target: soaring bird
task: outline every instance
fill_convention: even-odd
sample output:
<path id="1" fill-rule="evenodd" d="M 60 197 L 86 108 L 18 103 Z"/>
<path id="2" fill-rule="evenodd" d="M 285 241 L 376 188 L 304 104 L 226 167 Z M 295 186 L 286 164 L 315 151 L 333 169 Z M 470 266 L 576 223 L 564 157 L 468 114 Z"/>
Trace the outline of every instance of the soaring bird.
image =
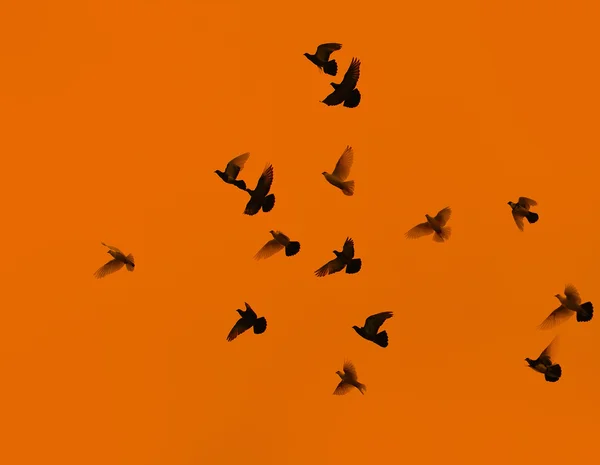
<path id="1" fill-rule="evenodd" d="M 336 76 L 338 68 L 336 60 L 329 60 L 330 56 L 333 52 L 341 49 L 342 45 L 338 43 L 326 43 L 318 46 L 314 56 L 308 53 L 304 53 L 304 56 L 314 64 L 322 71 L 329 75 Z"/>
<path id="2" fill-rule="evenodd" d="M 515 222 L 519 230 L 524 231 L 524 223 L 523 218 L 526 218 L 529 223 L 532 224 L 537 222 L 539 218 L 538 214 L 530 211 L 530 206 L 536 206 L 537 202 L 531 199 L 524 197 L 519 197 L 517 204 L 509 200 L 508 204 L 512 210 L 512 215 Z"/>
<path id="3" fill-rule="evenodd" d="M 451 228 L 446 226 L 445 226 L 450 217 L 451 213 L 450 207 L 446 207 L 438 212 L 436 216 L 432 217 L 427 214 L 425 216 L 427 221 L 419 224 L 408 231 L 405 235 L 408 239 L 414 239 L 434 233 L 433 238 L 434 242 L 442 242 L 449 239 L 451 234 Z"/>
<path id="4" fill-rule="evenodd" d="M 291 241 L 288 236 L 279 231 L 270 230 L 270 234 L 274 237 L 264 245 L 256 254 L 254 258 L 258 260 L 268 258 L 285 248 L 285 255 L 289 257 L 297 254 L 300 249 L 300 243 L 296 241 Z"/>
<path id="5" fill-rule="evenodd" d="M 271 211 L 273 209 L 275 202 L 275 198 L 274 194 L 269 194 L 270 189 L 273 181 L 274 173 L 273 167 L 271 164 L 267 164 L 260 177 L 254 190 L 247 188 L 245 189 L 250 195 L 250 199 L 247 204 L 245 209 L 244 214 L 249 215 L 255 215 L 261 210 L 266 213 Z"/>
<path id="6" fill-rule="evenodd" d="M 352 387 L 356 388 L 364 395 L 367 386 L 359 382 L 358 382 L 356 369 L 353 364 L 349 361 L 345 361 L 343 368 L 343 372 L 339 371 L 336 371 L 336 375 L 337 373 L 341 379 L 341 380 L 334 391 L 332 395 L 343 395 L 349 392 Z"/>
<path id="7" fill-rule="evenodd" d="M 551 382 L 555 382 L 559 380 L 562 374 L 561 365 L 552 363 L 552 354 L 557 337 L 555 337 L 537 359 L 533 360 L 529 358 L 525 358 L 525 360 L 532 369 L 540 373 L 543 373 L 546 381 Z"/>
<path id="8" fill-rule="evenodd" d="M 353 108 L 357 107 L 359 104 L 362 96 L 356 86 L 360 76 L 360 60 L 354 57 L 341 83 L 337 84 L 332 82 L 330 84 L 335 90 L 321 102 L 329 106 L 333 106 L 341 104 L 343 101 L 344 107 Z"/>
<path id="9" fill-rule="evenodd" d="M 591 320 L 593 316 L 593 306 L 591 302 L 581 303 L 581 298 L 576 288 L 571 284 L 566 284 L 564 292 L 565 296 L 556 293 L 555 297 L 560 301 L 561 305 L 550 314 L 539 326 L 540 329 L 549 329 L 567 320 L 575 314 L 577 322 L 587 322 Z"/>
<path id="10" fill-rule="evenodd" d="M 239 188 L 239 189 L 246 190 L 246 185 L 245 181 L 236 179 L 240 171 L 242 170 L 251 153 L 247 152 L 236 157 L 228 162 L 224 172 L 219 170 L 215 170 L 215 172 L 225 183 L 232 184 Z"/>
<path id="11" fill-rule="evenodd" d="M 334 250 L 333 252 L 337 257 L 314 272 L 317 277 L 321 277 L 338 272 L 346 268 L 346 274 L 353 274 L 359 272 L 362 266 L 362 261 L 358 258 L 354 258 L 354 243 L 352 239 L 348 237 L 344 243 L 342 252 Z"/>
<path id="12" fill-rule="evenodd" d="M 371 341 L 383 348 L 388 347 L 388 336 L 385 330 L 378 333 L 379 328 L 385 321 L 393 316 L 393 312 L 383 312 L 369 316 L 365 321 L 365 327 L 353 326 L 353 328 L 360 336 L 369 341 Z"/>
<path id="13" fill-rule="evenodd" d="M 101 244 L 110 249 L 106 252 L 114 258 L 108 262 L 97 270 L 94 275 L 97 279 L 102 278 L 117 271 L 125 266 L 128 271 L 133 271 L 135 267 L 134 258 L 132 254 L 126 255 L 117 248 L 101 242 Z"/>
<path id="14" fill-rule="evenodd" d="M 346 180 L 349 175 L 353 160 L 354 155 L 353 150 L 350 146 L 347 146 L 345 150 L 339 159 L 332 173 L 324 172 L 322 173 L 327 181 L 334 186 L 340 189 L 345 195 L 350 196 L 354 195 L 354 189 L 355 183 L 353 180 L 347 181 Z"/>
<path id="15" fill-rule="evenodd" d="M 236 311 L 240 314 L 241 317 L 232 328 L 227 337 L 227 341 L 232 341 L 239 335 L 253 327 L 254 333 L 257 334 L 261 334 L 265 332 L 267 325 L 265 317 L 258 318 L 257 315 L 249 305 L 248 303 L 245 303 L 246 310 L 237 309 Z"/>

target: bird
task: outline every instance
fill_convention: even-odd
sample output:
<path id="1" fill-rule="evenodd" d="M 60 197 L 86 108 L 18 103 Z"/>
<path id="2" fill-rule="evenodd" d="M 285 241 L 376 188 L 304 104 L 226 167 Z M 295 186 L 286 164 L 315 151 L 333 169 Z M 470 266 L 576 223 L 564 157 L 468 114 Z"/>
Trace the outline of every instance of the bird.
<path id="1" fill-rule="evenodd" d="M 561 365 L 552 363 L 553 350 L 554 350 L 557 337 L 555 337 L 537 359 L 533 360 L 529 358 L 525 358 L 525 360 L 532 369 L 540 373 L 543 373 L 546 381 L 551 382 L 555 382 L 559 380 L 562 374 Z"/>
<path id="2" fill-rule="evenodd" d="M 314 56 L 308 53 L 304 53 L 304 56 L 314 64 L 322 71 L 329 75 L 334 76 L 337 74 L 338 68 L 336 60 L 330 60 L 330 56 L 333 52 L 341 49 L 342 45 L 338 43 L 326 43 L 318 46 Z"/>
<path id="3" fill-rule="evenodd" d="M 254 257 L 256 260 L 265 259 L 270 257 L 281 250 L 285 248 L 285 255 L 289 257 L 297 254 L 300 249 L 300 243 L 297 241 L 291 241 L 287 235 L 279 231 L 270 230 L 269 232 L 274 237 L 269 241 L 258 251 Z"/>
<path id="4" fill-rule="evenodd" d="M 237 180 L 237 177 L 240 171 L 242 170 L 251 153 L 247 152 L 236 157 L 229 161 L 226 167 L 224 172 L 219 170 L 215 170 L 215 172 L 225 183 L 232 184 L 242 190 L 246 190 L 246 184 L 244 180 Z"/>
<path id="5" fill-rule="evenodd" d="M 356 86 L 360 76 L 360 60 L 356 58 L 353 58 L 343 79 L 339 84 L 332 82 L 330 84 L 335 90 L 330 94 L 321 102 L 329 106 L 335 106 L 343 103 L 343 106 L 349 108 L 354 108 L 358 106 L 361 100 L 361 95 Z"/>
<path id="6" fill-rule="evenodd" d="M 322 173 L 327 181 L 334 186 L 338 188 L 347 196 L 352 196 L 354 193 L 355 182 L 353 180 L 347 181 L 346 180 L 349 175 L 353 162 L 354 154 L 352 147 L 347 146 L 337 162 L 337 163 L 332 173 L 324 172 Z"/>
<path id="7" fill-rule="evenodd" d="M 540 329 L 549 329 L 567 320 L 575 314 L 577 322 L 589 322 L 593 317 L 593 304 L 590 302 L 581 303 L 582 300 L 578 291 L 572 284 L 566 284 L 564 292 L 564 298 L 560 293 L 554 296 L 560 301 L 561 305 L 550 314 L 539 326 Z"/>
<path id="8" fill-rule="evenodd" d="M 133 254 L 126 255 L 117 248 L 101 242 L 101 244 L 109 249 L 107 253 L 111 255 L 113 259 L 109 261 L 97 270 L 94 274 L 95 277 L 99 279 L 115 272 L 125 266 L 128 271 L 134 271 L 135 266 Z"/>
<path id="9" fill-rule="evenodd" d="M 358 258 L 354 258 L 354 241 L 348 237 L 343 246 L 342 252 L 334 250 L 333 252 L 337 257 L 314 272 L 317 277 L 321 277 L 338 272 L 346 268 L 346 274 L 354 274 L 359 272 L 362 266 L 362 260 Z"/>
<path id="10" fill-rule="evenodd" d="M 532 224 L 537 222 L 539 218 L 538 214 L 530 211 L 530 206 L 536 206 L 537 202 L 531 199 L 524 197 L 519 197 L 518 202 L 515 203 L 509 200 L 508 204 L 512 210 L 512 215 L 515 222 L 519 230 L 522 231 L 524 230 L 524 223 L 523 218 L 526 218 L 529 223 Z"/>
<path id="11" fill-rule="evenodd" d="M 234 340 L 238 336 L 251 328 L 253 328 L 255 334 L 260 334 L 264 333 L 267 327 L 267 322 L 265 317 L 258 318 L 257 315 L 247 302 L 245 304 L 246 310 L 237 309 L 236 311 L 240 314 L 241 317 L 232 328 L 227 337 L 227 341 L 230 342 Z"/>
<path id="12" fill-rule="evenodd" d="M 343 367 L 343 372 L 337 370 L 336 373 L 342 379 L 339 383 L 333 393 L 333 395 L 343 395 L 347 393 L 354 387 L 356 388 L 364 395 L 367 386 L 359 382 L 358 382 L 356 369 L 355 368 L 351 361 L 345 361 Z"/>
<path id="13" fill-rule="evenodd" d="M 246 206 L 244 214 L 249 215 L 255 215 L 262 209 L 265 213 L 269 212 L 273 209 L 275 202 L 275 198 L 274 194 L 269 194 L 270 189 L 273 181 L 274 173 L 273 167 L 271 164 L 267 164 L 260 177 L 254 190 L 248 188 L 244 189 L 249 193 L 251 197 Z"/>
<path id="14" fill-rule="evenodd" d="M 379 328 L 385 321 L 393 316 L 392 312 L 387 311 L 372 315 L 366 318 L 364 327 L 361 327 L 354 325 L 353 328 L 360 336 L 369 341 L 371 341 L 383 348 L 388 347 L 388 335 L 385 330 L 378 333 Z"/>
<path id="15" fill-rule="evenodd" d="M 446 207 L 439 211 L 434 218 L 427 214 L 425 216 L 427 221 L 419 224 L 408 231 L 405 235 L 408 239 L 415 239 L 434 233 L 433 238 L 434 242 L 442 242 L 449 239 L 451 234 L 451 227 L 445 226 L 450 217 L 451 213 L 450 207 Z"/>

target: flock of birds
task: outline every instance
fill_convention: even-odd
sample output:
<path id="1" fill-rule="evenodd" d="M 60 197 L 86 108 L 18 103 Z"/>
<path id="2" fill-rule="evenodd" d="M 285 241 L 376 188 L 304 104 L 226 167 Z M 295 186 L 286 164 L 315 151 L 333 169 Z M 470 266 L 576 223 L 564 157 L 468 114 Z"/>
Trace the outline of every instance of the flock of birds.
<path id="1" fill-rule="evenodd" d="M 275 207 L 275 195 L 270 192 L 274 177 L 274 170 L 272 164 L 267 164 L 253 189 L 248 188 L 245 181 L 237 178 L 251 155 L 247 152 L 230 160 L 223 171 L 214 171 L 224 182 L 248 193 L 250 197 L 243 213 L 252 216 L 262 211 L 267 214 Z M 593 316 L 593 306 L 591 302 L 583 302 L 576 288 L 571 284 L 565 286 L 564 295 L 555 294 L 561 304 L 539 325 L 539 329 L 549 329 L 575 315 L 578 322 L 589 322 Z M 335 90 L 321 102 L 329 106 L 342 105 L 348 108 L 355 108 L 360 104 L 361 94 L 356 87 L 360 74 L 360 60 L 353 58 L 343 79 L 339 84 L 330 83 Z M 433 235 L 433 241 L 442 243 L 450 239 L 451 229 L 447 224 L 453 211 L 447 206 L 433 216 L 425 214 L 426 221 L 418 224 L 405 233 L 406 238 L 413 239 Z M 333 250 L 335 257 L 314 272 L 317 277 L 324 277 L 345 270 L 346 274 L 356 274 L 362 269 L 362 260 L 355 257 L 354 241 L 347 237 L 341 251 Z M 354 196 L 355 182 L 348 179 L 354 156 L 353 147 L 347 146 L 331 173 L 322 173 L 327 182 L 338 189 L 346 196 Z M 384 322 L 393 316 L 392 312 L 387 311 L 368 316 L 363 326 L 352 326 L 359 336 L 385 349 L 388 345 L 388 333 L 379 329 Z M 245 310 L 236 309 L 240 317 L 228 334 L 227 341 L 232 341 L 252 327 L 254 334 L 263 334 L 267 328 L 267 322 L 264 316 L 259 317 L 249 304 L 245 302 Z M 556 336 L 536 359 L 524 358 L 529 367 L 544 375 L 546 381 L 557 382 L 562 374 L 561 365 L 554 363 L 554 351 Z M 292 240 L 281 231 L 271 230 L 272 238 L 253 257 L 258 260 L 266 259 L 283 250 L 288 258 L 300 252 L 300 242 Z M 326 43 L 318 46 L 315 54 L 303 54 L 323 72 L 335 77 L 338 69 L 336 61 L 330 59 L 332 52 L 342 49 L 340 43 Z M 133 254 L 126 255 L 115 247 L 102 243 L 113 258 L 94 273 L 95 277 L 102 278 L 125 267 L 129 271 L 136 269 Z M 530 209 L 538 204 L 534 200 L 520 196 L 517 202 L 508 201 L 513 219 L 520 231 L 524 231 L 524 221 L 534 225 L 539 219 L 539 215 Z M 343 370 L 335 372 L 341 379 L 334 391 L 333 395 L 344 395 L 354 387 L 364 394 L 367 387 L 358 381 L 357 371 L 351 361 L 344 361 Z"/>

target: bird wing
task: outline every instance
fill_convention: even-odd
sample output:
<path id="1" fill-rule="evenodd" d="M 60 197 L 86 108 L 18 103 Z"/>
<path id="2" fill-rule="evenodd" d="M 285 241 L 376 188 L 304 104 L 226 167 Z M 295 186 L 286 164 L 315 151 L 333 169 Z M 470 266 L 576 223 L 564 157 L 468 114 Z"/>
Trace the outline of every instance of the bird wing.
<path id="1" fill-rule="evenodd" d="M 349 259 L 353 259 L 355 252 L 354 247 L 354 243 L 353 239 L 348 237 L 344 243 L 342 251 L 343 255 Z"/>
<path id="2" fill-rule="evenodd" d="M 329 274 L 332 274 L 343 270 L 345 265 L 344 261 L 337 257 L 330 261 L 314 272 L 317 277 L 323 277 Z"/>
<path id="3" fill-rule="evenodd" d="M 272 164 L 267 164 L 261 175 L 259 179 L 255 190 L 254 191 L 256 195 L 265 196 L 267 195 L 271 187 L 273 181 L 274 173 Z"/>
<path id="4" fill-rule="evenodd" d="M 532 206 L 536 206 L 537 202 L 531 199 L 524 197 L 519 197 L 518 201 L 517 203 L 527 210 Z"/>
<path id="5" fill-rule="evenodd" d="M 325 98 L 322 102 L 330 106 L 334 105 L 338 105 L 343 102 L 352 90 L 356 87 L 360 74 L 360 61 L 354 57 L 342 81 L 339 85 L 335 86 L 335 90 Z"/>
<path id="6" fill-rule="evenodd" d="M 351 361 L 345 361 L 343 366 L 344 372 L 346 376 L 347 377 L 354 381 L 357 381 L 357 374 L 356 369 Z"/>
<path id="7" fill-rule="evenodd" d="M 573 315 L 573 311 L 572 311 L 561 305 L 548 316 L 539 326 L 540 329 L 549 329 L 565 321 Z"/>
<path id="8" fill-rule="evenodd" d="M 433 229 L 428 222 L 427 222 L 416 225 L 404 234 L 409 239 L 414 239 L 422 237 L 434 233 Z"/>
<path id="9" fill-rule="evenodd" d="M 245 318 L 240 318 L 233 327 L 229 333 L 227 337 L 227 341 L 232 341 L 238 336 L 246 331 L 252 327 L 252 322 Z"/>
<path id="10" fill-rule="evenodd" d="M 350 169 L 353 163 L 353 149 L 348 145 L 345 150 L 339 159 L 332 174 L 332 175 L 336 177 L 342 181 L 346 180 L 350 172 Z"/>
<path id="11" fill-rule="evenodd" d="M 524 219 L 524 213 L 521 211 L 517 209 L 513 210 L 512 211 L 512 215 L 515 222 L 519 230 L 523 231 L 524 229 L 524 222 L 523 217 Z"/>
<path id="12" fill-rule="evenodd" d="M 254 257 L 256 260 L 265 259 L 270 257 L 284 248 L 284 246 L 275 239 L 272 239 L 265 244 L 256 254 Z"/>
<path id="13" fill-rule="evenodd" d="M 342 380 L 343 381 L 340 381 L 333 393 L 333 395 L 344 395 L 348 393 L 352 388 L 352 384 L 350 384 Z"/>
<path id="14" fill-rule="evenodd" d="M 539 360 L 543 359 L 547 359 L 550 363 L 556 350 L 556 348 L 558 340 L 558 336 L 555 336 L 553 339 L 540 355 L 538 358 Z"/>
<path id="15" fill-rule="evenodd" d="M 577 305 L 581 304 L 581 298 L 579 293 L 577 289 L 571 284 L 566 284 L 564 293 L 567 299 L 571 302 Z"/>
<path id="16" fill-rule="evenodd" d="M 435 220 L 437 220 L 440 226 L 441 227 L 442 227 L 446 224 L 450 217 L 452 212 L 450 207 L 445 207 L 445 208 L 439 211 L 435 217 Z"/>
<path id="17" fill-rule="evenodd" d="M 365 322 L 365 331 L 370 335 L 375 335 L 378 331 L 382 324 L 389 318 L 393 316 L 393 312 L 380 312 L 382 313 L 375 314 L 368 317 Z"/>
<path id="18" fill-rule="evenodd" d="M 342 45 L 338 43 L 325 43 L 327 44 L 322 44 L 318 46 L 315 54 L 318 59 L 323 62 L 328 62 L 330 56 L 332 52 L 337 51 L 341 49 Z"/>
<path id="19" fill-rule="evenodd" d="M 108 262 L 97 270 L 94 274 L 95 277 L 99 279 L 104 277 L 117 271 L 122 268 L 126 264 L 122 261 L 117 259 L 113 259 Z"/>
<path id="20" fill-rule="evenodd" d="M 101 242 L 101 244 L 105 246 L 111 250 L 120 254 L 124 255 L 121 251 L 121 250 L 116 247 L 108 245 L 108 244 Z"/>
<path id="21" fill-rule="evenodd" d="M 242 170 L 251 153 L 247 152 L 236 157 L 229 162 L 226 167 L 225 172 L 227 175 L 236 180 L 238 174 Z"/>

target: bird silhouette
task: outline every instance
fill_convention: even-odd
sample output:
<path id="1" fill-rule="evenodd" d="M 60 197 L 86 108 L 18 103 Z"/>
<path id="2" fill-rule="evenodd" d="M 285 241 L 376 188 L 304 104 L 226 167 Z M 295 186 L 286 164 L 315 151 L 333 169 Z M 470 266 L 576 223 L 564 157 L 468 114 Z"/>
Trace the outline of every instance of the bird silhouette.
<path id="1" fill-rule="evenodd" d="M 94 274 L 95 277 L 99 279 L 115 272 L 125 266 L 128 271 L 133 271 L 135 267 L 134 258 L 132 254 L 126 255 L 117 248 L 101 242 L 101 244 L 110 249 L 106 252 L 114 258 L 108 262 L 97 270 Z"/>
<path id="2" fill-rule="evenodd" d="M 445 226 L 451 215 L 451 209 L 447 207 L 438 212 L 436 216 L 432 217 L 427 214 L 425 216 L 427 221 L 419 224 L 411 229 L 405 234 L 408 239 L 414 239 L 429 235 L 433 233 L 433 240 L 436 242 L 442 242 L 449 239 L 451 234 L 451 228 L 446 226 Z"/>
<path id="3" fill-rule="evenodd" d="M 248 303 L 245 303 L 246 310 L 237 309 L 236 311 L 240 314 L 241 317 L 232 328 L 227 337 L 227 341 L 230 342 L 234 340 L 238 336 L 251 328 L 253 328 L 255 334 L 261 334 L 265 332 L 267 325 L 265 317 L 258 318 L 256 313 L 253 310 Z"/>
<path id="4" fill-rule="evenodd" d="M 362 261 L 358 258 L 354 258 L 354 243 L 351 238 L 347 238 L 343 246 L 342 252 L 334 250 L 333 252 L 337 257 L 314 272 L 317 277 L 321 277 L 341 271 L 346 268 L 346 274 L 354 274 L 359 272 L 362 266 Z"/>
<path id="5" fill-rule="evenodd" d="M 556 336 L 537 359 L 533 360 L 529 358 L 525 358 L 525 360 L 532 369 L 540 373 L 543 373 L 546 381 L 551 382 L 555 382 L 559 380 L 562 374 L 561 366 L 552 362 L 553 353 L 557 339 Z"/>
<path id="6" fill-rule="evenodd" d="M 353 163 L 354 154 L 353 149 L 348 145 L 337 162 L 337 163 L 332 173 L 324 172 L 322 173 L 328 182 L 342 191 L 346 195 L 351 197 L 354 193 L 354 188 L 355 184 L 354 180 L 346 181 Z"/>
<path id="7" fill-rule="evenodd" d="M 331 82 L 330 84 L 335 90 L 321 102 L 329 106 L 335 106 L 343 103 L 343 106 L 349 108 L 354 108 L 358 106 L 361 100 L 361 95 L 359 91 L 356 87 L 360 76 L 360 67 L 361 61 L 354 57 L 343 79 L 339 84 Z"/>
<path id="8" fill-rule="evenodd" d="M 246 190 L 250 195 L 250 199 L 247 204 L 245 209 L 244 214 L 249 215 L 255 215 L 261 210 L 266 213 L 271 211 L 273 209 L 275 202 L 275 198 L 274 194 L 269 194 L 270 189 L 273 181 L 274 173 L 273 167 L 271 164 L 267 164 L 260 177 L 254 190 L 247 188 Z"/>
<path id="9" fill-rule="evenodd" d="M 554 295 L 562 304 L 550 314 L 539 326 L 540 329 L 549 329 L 557 325 L 562 323 L 570 318 L 575 314 L 577 322 L 587 322 L 591 320 L 593 316 L 593 304 L 590 302 L 581 303 L 581 298 L 576 288 L 571 284 L 566 284 L 564 292 L 564 297 L 560 294 Z"/>
<path id="10" fill-rule="evenodd" d="M 314 64 L 322 71 L 329 75 L 336 76 L 338 68 L 336 60 L 330 60 L 330 56 L 333 52 L 341 49 L 342 45 L 338 43 L 326 43 L 318 46 L 314 56 L 308 53 L 304 53 L 304 56 Z"/>
<path id="11" fill-rule="evenodd" d="M 300 249 L 300 243 L 296 241 L 291 241 L 288 236 L 279 231 L 270 230 L 270 234 L 274 237 L 264 245 L 256 254 L 254 258 L 258 260 L 268 258 L 285 248 L 285 255 L 289 257 L 297 254 Z"/>
<path id="12" fill-rule="evenodd" d="M 246 185 L 245 181 L 236 179 L 240 171 L 242 170 L 251 153 L 247 152 L 236 157 L 228 162 L 224 172 L 219 170 L 215 170 L 215 172 L 225 183 L 232 184 L 239 188 L 239 189 L 246 190 Z"/>
<path id="13" fill-rule="evenodd" d="M 357 373 L 355 368 L 351 361 L 344 361 L 343 372 L 339 371 L 335 371 L 341 379 L 341 380 L 334 391 L 332 395 L 344 395 L 350 391 L 354 387 L 360 391 L 363 396 L 366 390 L 366 385 L 358 382 Z"/>
<path id="14" fill-rule="evenodd" d="M 529 223 L 532 224 L 537 222 L 539 218 L 538 214 L 530 211 L 530 206 L 536 206 L 537 202 L 531 199 L 524 197 L 519 197 L 517 204 L 509 200 L 508 205 L 511 206 L 513 218 L 519 230 L 522 231 L 524 230 L 524 223 L 523 218 L 526 218 Z"/>
<path id="15" fill-rule="evenodd" d="M 353 326 L 353 328 L 360 336 L 369 341 L 373 342 L 383 348 L 388 347 L 388 335 L 385 330 L 378 333 L 379 329 L 385 321 L 393 316 L 392 312 L 387 311 L 372 315 L 366 318 L 364 326 L 365 327 Z"/>

